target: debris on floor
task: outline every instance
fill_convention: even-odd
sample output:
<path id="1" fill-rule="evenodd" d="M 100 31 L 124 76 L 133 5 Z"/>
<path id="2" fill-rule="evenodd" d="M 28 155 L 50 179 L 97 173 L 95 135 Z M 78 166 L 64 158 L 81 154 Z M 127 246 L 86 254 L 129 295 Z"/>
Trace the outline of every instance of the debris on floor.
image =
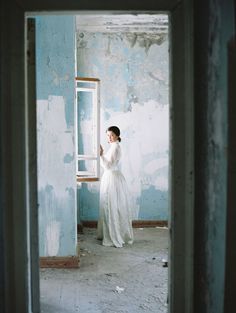
<path id="1" fill-rule="evenodd" d="M 125 289 L 121 287 L 117 286 L 116 285 L 116 289 L 115 289 L 117 293 L 122 293 Z"/>
<path id="2" fill-rule="evenodd" d="M 167 313 L 168 309 L 167 301 L 168 279 L 168 272 L 163 266 L 168 259 L 168 230 L 161 228 L 157 229 L 153 228 L 134 229 L 134 241 L 133 245 L 127 245 L 120 249 L 102 246 L 101 242 L 96 239 L 96 229 L 85 229 L 83 234 L 79 234 L 78 238 L 79 248 L 81 254 L 80 265 L 80 269 L 40 269 L 40 277 L 41 311 L 47 313 L 131 313 Z"/>
<path id="3" fill-rule="evenodd" d="M 168 261 L 166 259 L 162 259 L 162 263 L 163 263 L 162 267 L 168 267 Z"/>

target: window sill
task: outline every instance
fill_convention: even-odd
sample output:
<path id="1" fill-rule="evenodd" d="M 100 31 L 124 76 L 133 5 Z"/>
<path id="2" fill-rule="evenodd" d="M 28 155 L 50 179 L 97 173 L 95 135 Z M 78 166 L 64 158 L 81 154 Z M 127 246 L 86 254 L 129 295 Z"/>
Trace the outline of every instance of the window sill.
<path id="1" fill-rule="evenodd" d="M 80 183 L 81 182 L 95 182 L 99 181 L 99 178 L 95 177 L 79 177 L 77 174 L 76 179 L 76 181 Z"/>

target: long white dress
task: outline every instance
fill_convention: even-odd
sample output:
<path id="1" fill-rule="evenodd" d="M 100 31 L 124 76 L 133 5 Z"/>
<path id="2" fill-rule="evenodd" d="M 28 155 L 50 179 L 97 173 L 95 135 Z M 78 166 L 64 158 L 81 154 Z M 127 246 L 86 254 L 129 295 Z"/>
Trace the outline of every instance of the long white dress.
<path id="1" fill-rule="evenodd" d="M 119 163 L 121 156 L 121 149 L 118 141 L 117 141 L 110 144 L 110 148 L 106 154 L 101 156 L 101 164 L 104 169 L 104 172 L 101 180 L 100 191 L 100 213 L 97 232 L 98 232 L 98 239 L 101 239 L 104 246 L 109 246 L 122 247 L 125 243 L 132 244 L 133 241 L 132 217 L 127 184 L 125 179 L 119 168 Z"/>

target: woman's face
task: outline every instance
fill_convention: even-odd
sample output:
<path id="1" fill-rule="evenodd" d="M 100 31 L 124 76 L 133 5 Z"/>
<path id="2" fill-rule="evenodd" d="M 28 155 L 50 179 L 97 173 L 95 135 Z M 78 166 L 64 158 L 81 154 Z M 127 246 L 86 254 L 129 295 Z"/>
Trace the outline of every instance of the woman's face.
<path id="1" fill-rule="evenodd" d="M 117 141 L 118 137 L 116 134 L 111 131 L 107 131 L 107 138 L 109 143 L 111 143 Z"/>

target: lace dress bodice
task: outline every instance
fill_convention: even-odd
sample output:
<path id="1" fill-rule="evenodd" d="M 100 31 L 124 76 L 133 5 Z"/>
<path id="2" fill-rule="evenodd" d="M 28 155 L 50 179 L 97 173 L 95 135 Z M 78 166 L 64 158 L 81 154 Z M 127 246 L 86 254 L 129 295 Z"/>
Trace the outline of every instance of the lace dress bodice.
<path id="1" fill-rule="evenodd" d="M 110 147 L 106 154 L 101 156 L 101 164 L 105 171 L 106 170 L 120 170 L 119 163 L 121 156 L 121 151 L 120 146 L 118 141 L 117 141 L 110 144 Z"/>

